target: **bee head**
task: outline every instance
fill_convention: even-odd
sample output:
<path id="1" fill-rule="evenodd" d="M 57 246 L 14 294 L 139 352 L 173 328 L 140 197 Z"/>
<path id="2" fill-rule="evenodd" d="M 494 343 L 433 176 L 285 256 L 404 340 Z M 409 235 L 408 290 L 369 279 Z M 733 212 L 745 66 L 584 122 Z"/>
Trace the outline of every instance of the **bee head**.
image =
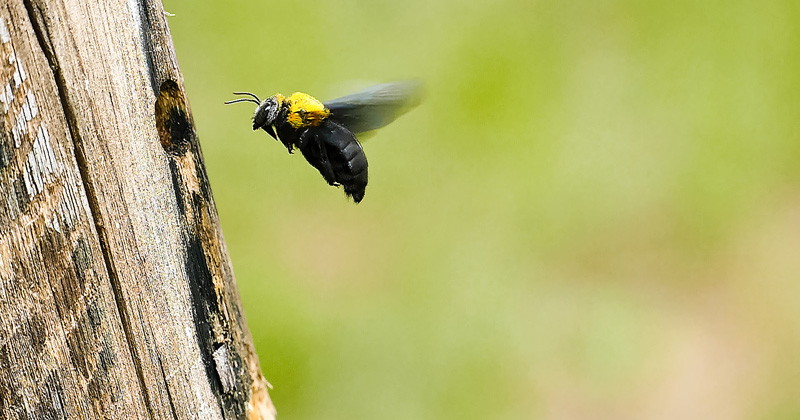
<path id="1" fill-rule="evenodd" d="M 270 97 L 261 102 L 256 109 L 253 119 L 253 129 L 256 130 L 262 127 L 273 125 L 276 120 L 283 100 L 283 95 L 277 94 Z"/>
<path id="2" fill-rule="evenodd" d="M 242 102 L 251 102 L 257 104 L 253 119 L 253 129 L 256 130 L 260 128 L 269 126 L 273 124 L 277 118 L 281 106 L 284 98 L 281 94 L 274 95 L 262 101 L 255 94 L 248 92 L 233 92 L 237 95 L 247 95 L 251 98 L 241 98 L 225 102 L 225 104 L 230 104 Z"/>

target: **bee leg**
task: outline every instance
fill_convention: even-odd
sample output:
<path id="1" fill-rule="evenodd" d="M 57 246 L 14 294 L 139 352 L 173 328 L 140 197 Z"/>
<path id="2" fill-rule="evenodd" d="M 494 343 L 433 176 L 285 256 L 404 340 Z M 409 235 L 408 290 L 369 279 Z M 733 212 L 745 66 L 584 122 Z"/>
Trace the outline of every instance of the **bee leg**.
<path id="1" fill-rule="evenodd" d="M 298 147 L 311 165 L 317 169 L 329 185 L 337 185 L 333 169 L 330 163 L 325 145 L 319 138 L 314 130 L 305 130 L 300 136 L 297 141 Z"/>
<path id="2" fill-rule="evenodd" d="M 302 150 L 305 146 L 309 140 L 309 138 L 313 136 L 310 134 L 310 130 L 307 129 L 303 131 L 303 132 L 299 137 L 297 141 L 297 147 Z"/>
<path id="3" fill-rule="evenodd" d="M 328 184 L 334 186 L 338 186 L 338 183 L 336 182 L 334 172 L 329 159 L 328 158 L 326 146 L 322 142 L 318 142 L 317 144 L 320 150 L 320 155 L 321 159 L 320 166 L 320 171 Z"/>
<path id="4" fill-rule="evenodd" d="M 293 144 L 290 142 L 286 142 L 282 139 L 278 133 L 278 128 L 274 125 L 262 128 L 269 133 L 277 141 L 284 145 L 287 149 L 289 154 L 293 154 Z"/>

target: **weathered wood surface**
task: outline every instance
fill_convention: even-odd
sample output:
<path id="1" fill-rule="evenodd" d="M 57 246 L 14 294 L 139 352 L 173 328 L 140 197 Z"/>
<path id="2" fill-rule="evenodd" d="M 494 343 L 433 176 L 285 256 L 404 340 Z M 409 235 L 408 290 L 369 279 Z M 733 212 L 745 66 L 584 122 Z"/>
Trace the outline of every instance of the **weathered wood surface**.
<path id="1" fill-rule="evenodd" d="M 98 418 L 159 419 L 274 418 L 274 413 L 244 317 L 165 18 L 159 0 L 0 0 L 0 261 L 0 419 Z"/>

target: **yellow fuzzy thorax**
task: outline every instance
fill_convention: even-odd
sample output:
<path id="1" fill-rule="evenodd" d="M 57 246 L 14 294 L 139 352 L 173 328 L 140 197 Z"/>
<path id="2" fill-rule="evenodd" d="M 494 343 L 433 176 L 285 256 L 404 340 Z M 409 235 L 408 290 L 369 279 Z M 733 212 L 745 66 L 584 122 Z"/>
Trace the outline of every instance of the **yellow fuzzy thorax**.
<path id="1" fill-rule="evenodd" d="M 285 99 L 285 104 L 288 105 L 289 111 L 287 119 L 293 128 L 297 129 L 302 127 L 317 126 L 322 123 L 323 120 L 329 116 L 330 112 L 319 100 L 307 94 L 299 92 L 296 92 Z"/>

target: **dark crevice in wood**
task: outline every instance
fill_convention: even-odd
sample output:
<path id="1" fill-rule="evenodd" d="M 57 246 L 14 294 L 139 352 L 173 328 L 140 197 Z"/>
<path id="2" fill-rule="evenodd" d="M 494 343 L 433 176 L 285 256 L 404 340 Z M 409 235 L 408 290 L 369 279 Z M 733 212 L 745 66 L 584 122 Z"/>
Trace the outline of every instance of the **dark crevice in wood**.
<path id="1" fill-rule="evenodd" d="M 221 337 L 216 334 L 213 328 L 214 322 L 224 322 L 221 317 L 222 311 L 219 307 L 212 274 L 207 262 L 201 239 L 195 234 L 189 234 L 186 252 L 186 271 L 190 280 L 190 290 L 197 341 L 212 391 L 217 396 L 219 405 L 225 418 L 246 419 L 246 399 L 238 398 L 243 391 L 243 381 L 250 378 L 245 368 L 240 370 L 241 377 L 237 378 L 236 385 L 230 394 L 226 392 L 214 358 L 215 347 L 227 341 L 229 337 Z M 228 332 L 229 328 L 225 325 L 222 330 Z"/>
<path id="2" fill-rule="evenodd" d="M 128 348 L 131 353 L 134 367 L 138 380 L 141 394 L 147 410 L 148 417 L 152 419 L 154 412 L 143 373 L 141 358 L 137 350 L 131 327 L 131 318 L 128 313 L 117 272 L 112 260 L 108 244 L 108 235 L 102 220 L 100 205 L 97 198 L 97 192 L 90 176 L 84 146 L 78 130 L 76 118 L 67 94 L 66 82 L 54 53 L 50 39 L 50 35 L 41 8 L 31 0 L 22 0 L 38 42 L 50 66 L 73 144 L 78 169 L 84 186 L 92 217 L 98 236 L 99 244 L 112 288 L 118 311 L 127 341 Z"/>

